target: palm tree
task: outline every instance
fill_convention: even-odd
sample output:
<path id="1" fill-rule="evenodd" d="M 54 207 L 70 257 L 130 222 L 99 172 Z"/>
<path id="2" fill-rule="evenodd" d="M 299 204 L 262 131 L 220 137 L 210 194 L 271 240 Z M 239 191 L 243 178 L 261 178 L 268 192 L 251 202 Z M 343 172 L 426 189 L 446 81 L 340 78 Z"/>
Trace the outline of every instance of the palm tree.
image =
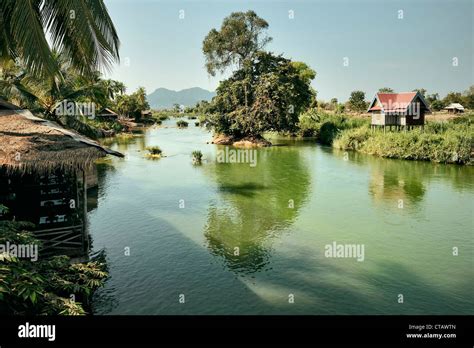
<path id="1" fill-rule="evenodd" d="M 81 75 L 88 74 L 105 69 L 109 69 L 112 63 L 119 61 L 119 39 L 103 0 L 83 0 L 79 1 L 63 0 L 0 0 L 0 58 L 4 61 L 10 59 L 21 58 L 29 71 L 38 76 L 48 76 L 55 75 L 59 72 L 53 57 L 53 49 L 57 50 L 66 56 Z M 51 46 L 47 43 L 49 38 Z M 49 33 L 48 40 L 45 36 Z"/>
<path id="2" fill-rule="evenodd" d="M 23 68 L 22 66 L 17 64 L 12 60 L 7 60 L 0 67 L 0 98 L 11 101 L 14 104 L 19 106 L 28 108 L 36 102 L 37 98 L 32 92 L 27 84 L 28 78 L 27 72 Z"/>
<path id="3" fill-rule="evenodd" d="M 97 82 L 101 84 L 103 88 L 106 93 L 107 98 L 111 100 L 115 100 L 118 95 L 120 95 L 124 94 L 126 89 L 124 83 L 110 79 L 102 80 L 99 75 Z"/>
<path id="4" fill-rule="evenodd" d="M 65 101 L 75 102 L 80 101 L 90 101 L 104 103 L 107 98 L 107 90 L 103 87 L 101 79 L 94 76 L 101 76 L 96 72 L 93 74 L 94 78 L 88 78 L 78 75 L 77 71 L 68 61 L 67 57 L 53 50 L 52 55 L 58 74 L 49 76 L 45 78 L 29 77 L 26 81 L 30 91 L 36 98 L 36 103 L 38 106 L 38 111 L 42 112 L 46 118 L 52 119 L 60 123 L 62 123 L 56 112 L 56 108 Z"/>

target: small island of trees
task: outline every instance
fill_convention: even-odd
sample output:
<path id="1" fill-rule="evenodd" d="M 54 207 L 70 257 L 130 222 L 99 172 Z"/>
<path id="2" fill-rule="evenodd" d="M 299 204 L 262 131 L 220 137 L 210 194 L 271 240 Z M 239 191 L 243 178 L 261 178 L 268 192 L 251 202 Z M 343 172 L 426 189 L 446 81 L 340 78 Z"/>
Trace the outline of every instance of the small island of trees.
<path id="1" fill-rule="evenodd" d="M 316 94 L 309 84 L 317 74 L 303 62 L 296 62 L 264 50 L 264 46 L 272 39 L 264 34 L 269 24 L 252 11 L 244 12 L 236 12 L 225 18 L 219 31 L 215 29 L 211 30 L 204 40 L 203 45 L 207 71 L 211 75 L 236 66 L 230 78 L 220 82 L 216 95 L 209 110 L 210 115 L 206 124 L 216 132 L 218 138 L 223 135 L 216 143 L 234 143 L 245 139 L 256 144 L 269 144 L 263 138 L 263 133 L 268 131 L 287 132 L 296 132 L 299 114 L 310 105 Z"/>

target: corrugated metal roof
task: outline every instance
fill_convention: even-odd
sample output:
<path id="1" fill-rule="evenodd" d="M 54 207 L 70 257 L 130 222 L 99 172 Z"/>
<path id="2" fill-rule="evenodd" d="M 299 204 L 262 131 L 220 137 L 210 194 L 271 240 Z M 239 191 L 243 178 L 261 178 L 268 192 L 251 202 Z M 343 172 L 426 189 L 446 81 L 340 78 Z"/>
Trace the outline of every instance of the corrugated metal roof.
<path id="1" fill-rule="evenodd" d="M 401 93 L 377 93 L 369 107 L 368 112 L 377 111 L 382 111 L 386 113 L 401 113 L 406 112 L 408 108 L 418 94 L 419 95 L 422 103 L 428 112 L 429 112 L 428 106 L 421 96 L 416 92 L 405 92 Z"/>

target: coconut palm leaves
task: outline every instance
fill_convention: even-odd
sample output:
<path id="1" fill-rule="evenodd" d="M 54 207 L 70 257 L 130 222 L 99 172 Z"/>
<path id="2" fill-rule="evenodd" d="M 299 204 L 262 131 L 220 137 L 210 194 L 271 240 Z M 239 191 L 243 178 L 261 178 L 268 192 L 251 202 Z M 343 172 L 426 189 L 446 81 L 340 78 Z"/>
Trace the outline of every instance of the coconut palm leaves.
<path id="1" fill-rule="evenodd" d="M 119 60 L 119 40 L 114 26 L 109 16 L 103 0 L 83 0 L 79 1 L 71 0 L 2 0 L 0 4 L 0 58 L 7 59 L 21 58 L 30 72 L 38 76 L 49 76 L 58 74 L 58 68 L 55 63 L 52 50 L 56 50 L 65 55 L 74 67 L 81 74 L 88 74 L 98 70 L 109 69 L 112 63 Z"/>
<path id="2" fill-rule="evenodd" d="M 0 98 L 11 101 L 16 105 L 23 107 L 27 107 L 33 104 L 38 99 L 31 91 L 27 85 L 28 75 L 20 66 L 16 65 L 14 61 L 10 60 L 3 63 L 0 70 Z"/>

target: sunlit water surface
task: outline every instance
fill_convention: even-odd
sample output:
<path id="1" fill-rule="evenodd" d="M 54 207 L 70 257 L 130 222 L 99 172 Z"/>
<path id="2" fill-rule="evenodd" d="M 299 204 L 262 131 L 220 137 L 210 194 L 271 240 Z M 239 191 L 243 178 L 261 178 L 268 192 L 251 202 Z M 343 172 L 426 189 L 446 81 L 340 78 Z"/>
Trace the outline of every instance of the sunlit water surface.
<path id="1" fill-rule="evenodd" d="M 114 158 L 99 167 L 100 188 L 97 208 L 88 215 L 94 250 L 105 249 L 112 277 L 95 298 L 96 314 L 474 314 L 473 285 L 473 236 L 474 168 L 449 165 L 383 159 L 354 153 L 346 153 L 317 145 L 312 141 L 296 141 L 274 138 L 275 146 L 257 150 L 257 165 L 216 163 L 216 154 L 221 147 L 206 143 L 212 136 L 191 121 L 188 129 L 176 129 L 174 120 L 165 122 L 161 128 L 148 128 L 142 136 L 129 140 L 115 141 L 109 146 L 126 154 L 126 159 Z M 334 243 L 364 245 L 364 261 L 353 258 L 330 258 L 325 256 L 325 246 Z M 146 158 L 145 147 L 159 145 L 167 156 L 156 161 Z M 201 166 L 192 165 L 192 150 L 201 150 L 205 157 Z M 453 255 L 453 248 L 459 248 L 458 256 Z M 179 302 L 182 293 L 185 303 Z"/>

